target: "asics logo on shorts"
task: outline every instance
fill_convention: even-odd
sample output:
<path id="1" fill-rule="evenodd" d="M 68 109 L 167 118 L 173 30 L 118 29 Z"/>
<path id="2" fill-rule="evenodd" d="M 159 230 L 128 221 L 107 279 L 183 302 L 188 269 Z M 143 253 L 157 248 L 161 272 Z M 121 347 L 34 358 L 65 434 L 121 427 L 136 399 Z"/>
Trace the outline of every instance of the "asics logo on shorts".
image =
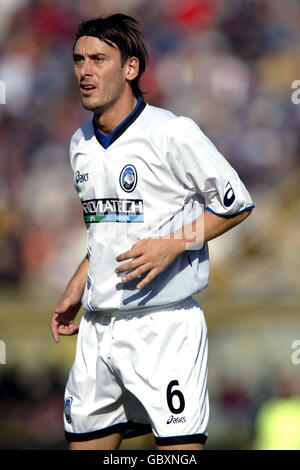
<path id="1" fill-rule="evenodd" d="M 72 397 L 67 397 L 65 400 L 64 406 L 64 410 L 66 421 L 69 423 L 71 423 L 72 419 L 71 418 L 71 407 L 73 399 Z"/>
<path id="2" fill-rule="evenodd" d="M 186 418 L 184 417 L 174 417 L 172 414 L 167 421 L 167 424 L 171 424 L 172 423 L 176 424 L 180 423 L 184 423 L 186 422 Z"/>

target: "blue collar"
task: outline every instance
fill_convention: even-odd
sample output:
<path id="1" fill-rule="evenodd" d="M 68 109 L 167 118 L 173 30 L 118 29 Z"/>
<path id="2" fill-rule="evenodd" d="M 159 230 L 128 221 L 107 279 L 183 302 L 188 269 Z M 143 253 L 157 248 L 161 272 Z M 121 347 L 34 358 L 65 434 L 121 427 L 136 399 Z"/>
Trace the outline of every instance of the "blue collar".
<path id="1" fill-rule="evenodd" d="M 107 149 L 118 137 L 124 133 L 127 128 L 131 125 L 140 114 L 146 105 L 140 96 L 136 105 L 132 112 L 107 136 L 102 133 L 97 127 L 96 124 L 95 117 L 93 118 L 93 122 L 94 132 L 97 139 L 104 149 Z"/>

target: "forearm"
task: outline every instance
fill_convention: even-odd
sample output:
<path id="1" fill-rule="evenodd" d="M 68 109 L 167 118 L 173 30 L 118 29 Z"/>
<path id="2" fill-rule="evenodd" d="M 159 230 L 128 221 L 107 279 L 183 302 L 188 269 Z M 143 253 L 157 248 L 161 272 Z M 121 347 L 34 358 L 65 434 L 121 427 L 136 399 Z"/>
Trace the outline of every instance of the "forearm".
<path id="1" fill-rule="evenodd" d="M 252 210 L 242 212 L 242 213 L 230 218 L 220 217 L 207 210 L 205 210 L 203 214 L 192 223 L 186 226 L 182 229 L 175 232 L 171 235 L 171 238 L 177 241 L 179 253 L 189 249 L 200 248 L 204 242 L 207 242 L 223 234 L 234 227 L 239 224 L 249 216 Z"/>
<path id="2" fill-rule="evenodd" d="M 88 270 L 89 264 L 89 260 L 87 256 L 86 256 L 80 264 L 75 273 L 68 284 L 68 285 L 65 291 L 64 296 L 75 295 L 79 297 L 81 299 L 83 294 L 87 279 Z"/>
<path id="3" fill-rule="evenodd" d="M 227 218 L 217 216 L 206 209 L 204 212 L 204 242 L 207 242 L 223 234 L 239 224 L 249 216 L 252 210 L 245 211 L 233 217 Z"/>
<path id="4" fill-rule="evenodd" d="M 81 307 L 81 301 L 86 283 L 89 263 L 88 257 L 86 256 L 77 269 L 70 281 L 62 297 L 53 312 L 50 329 L 53 337 L 56 342 L 59 342 L 59 335 L 74 335 L 78 330 L 80 324 L 74 324 L 74 320 Z"/>

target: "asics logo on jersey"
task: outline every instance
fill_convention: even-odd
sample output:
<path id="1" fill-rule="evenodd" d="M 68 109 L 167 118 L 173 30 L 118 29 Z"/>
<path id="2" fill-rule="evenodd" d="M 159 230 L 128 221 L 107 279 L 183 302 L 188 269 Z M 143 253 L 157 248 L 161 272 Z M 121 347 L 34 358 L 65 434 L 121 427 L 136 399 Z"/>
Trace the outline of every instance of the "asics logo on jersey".
<path id="1" fill-rule="evenodd" d="M 82 174 L 79 172 L 81 171 L 77 171 L 76 174 L 76 183 L 79 184 L 77 183 L 82 183 L 88 181 L 89 174 L 88 173 Z"/>
<path id="2" fill-rule="evenodd" d="M 184 417 L 174 417 L 172 414 L 167 421 L 166 425 L 167 424 L 173 423 L 176 424 L 180 423 L 184 423 L 186 422 L 186 418 Z"/>
<path id="3" fill-rule="evenodd" d="M 235 199 L 235 195 L 232 187 L 229 181 L 228 181 L 225 187 L 226 188 L 228 188 L 224 196 L 223 202 L 225 207 L 230 207 L 233 203 Z"/>
<path id="4" fill-rule="evenodd" d="M 125 191 L 127 192 L 131 192 L 135 189 L 137 182 L 137 173 L 135 167 L 132 165 L 126 165 L 122 170 L 120 176 L 120 180 L 119 178 L 121 188 Z"/>

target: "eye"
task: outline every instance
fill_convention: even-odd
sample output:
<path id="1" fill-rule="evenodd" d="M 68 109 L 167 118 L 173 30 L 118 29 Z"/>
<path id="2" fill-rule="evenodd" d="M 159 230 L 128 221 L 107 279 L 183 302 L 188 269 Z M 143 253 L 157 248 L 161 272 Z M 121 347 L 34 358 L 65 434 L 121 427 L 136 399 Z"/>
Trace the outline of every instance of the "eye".
<path id="1" fill-rule="evenodd" d="M 104 58 L 100 56 L 96 56 L 94 59 L 95 62 L 98 63 L 102 63 L 104 60 Z"/>
<path id="2" fill-rule="evenodd" d="M 83 57 L 81 56 L 74 55 L 73 58 L 74 64 L 76 65 L 80 65 L 83 61 Z"/>

